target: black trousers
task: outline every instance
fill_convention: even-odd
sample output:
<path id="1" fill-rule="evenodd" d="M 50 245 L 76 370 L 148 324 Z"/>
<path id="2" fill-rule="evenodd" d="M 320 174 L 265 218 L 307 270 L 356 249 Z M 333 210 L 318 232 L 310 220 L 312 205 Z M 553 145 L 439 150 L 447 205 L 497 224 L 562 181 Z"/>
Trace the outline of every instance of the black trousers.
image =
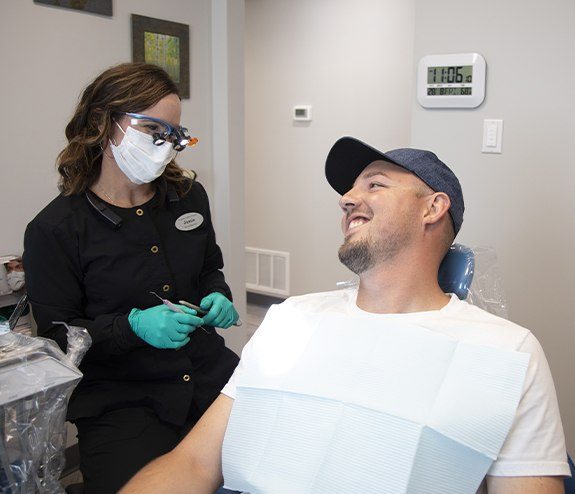
<path id="1" fill-rule="evenodd" d="M 131 407 L 108 412 L 99 417 L 78 419 L 75 423 L 78 430 L 78 441 L 80 456 L 80 467 L 84 480 L 84 494 L 114 494 L 138 471 L 152 460 L 172 450 L 193 426 L 193 420 L 181 427 L 161 421 L 149 407 Z"/>

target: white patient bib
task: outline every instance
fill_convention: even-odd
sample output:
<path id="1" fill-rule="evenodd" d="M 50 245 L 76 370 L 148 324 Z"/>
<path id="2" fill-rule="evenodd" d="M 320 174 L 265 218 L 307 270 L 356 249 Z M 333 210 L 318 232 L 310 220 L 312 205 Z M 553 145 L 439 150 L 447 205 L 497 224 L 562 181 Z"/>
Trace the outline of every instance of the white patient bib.
<path id="1" fill-rule="evenodd" d="M 271 309 L 255 344 L 255 357 L 247 361 L 236 382 L 237 392 L 223 446 L 223 468 L 225 487 L 254 494 L 391 493 L 427 494 L 431 492 L 446 494 L 475 493 L 509 432 L 521 394 L 530 355 L 462 342 L 422 327 L 392 319 L 381 320 L 330 312 L 316 314 L 302 311 L 292 306 L 278 306 Z"/>

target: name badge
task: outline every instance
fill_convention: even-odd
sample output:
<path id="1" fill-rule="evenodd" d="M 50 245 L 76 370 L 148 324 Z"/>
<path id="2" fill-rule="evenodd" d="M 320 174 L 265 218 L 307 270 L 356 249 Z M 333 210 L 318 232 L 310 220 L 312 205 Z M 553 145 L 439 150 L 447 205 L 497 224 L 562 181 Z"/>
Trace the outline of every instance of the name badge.
<path id="1" fill-rule="evenodd" d="M 175 225 L 178 230 L 183 231 L 187 231 L 192 230 L 198 228 L 202 224 L 204 220 L 203 216 L 199 213 L 193 212 L 182 214 L 176 221 Z"/>

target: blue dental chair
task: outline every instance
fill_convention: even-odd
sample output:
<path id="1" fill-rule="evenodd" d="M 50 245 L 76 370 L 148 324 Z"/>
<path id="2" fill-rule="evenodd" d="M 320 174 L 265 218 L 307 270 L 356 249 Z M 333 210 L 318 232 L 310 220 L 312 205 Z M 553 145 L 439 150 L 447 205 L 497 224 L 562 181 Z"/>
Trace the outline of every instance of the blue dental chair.
<path id="1" fill-rule="evenodd" d="M 570 468 L 571 474 L 571 478 L 569 478 L 565 479 L 564 484 L 565 494 L 575 494 L 575 465 L 571 457 L 568 454 L 568 460 Z"/>
<path id="2" fill-rule="evenodd" d="M 467 298 L 474 274 L 475 266 L 475 259 L 473 251 L 469 248 L 460 244 L 453 244 L 444 258 L 439 268 L 438 277 L 439 285 L 445 293 L 455 293 L 459 299 L 464 300 Z"/>

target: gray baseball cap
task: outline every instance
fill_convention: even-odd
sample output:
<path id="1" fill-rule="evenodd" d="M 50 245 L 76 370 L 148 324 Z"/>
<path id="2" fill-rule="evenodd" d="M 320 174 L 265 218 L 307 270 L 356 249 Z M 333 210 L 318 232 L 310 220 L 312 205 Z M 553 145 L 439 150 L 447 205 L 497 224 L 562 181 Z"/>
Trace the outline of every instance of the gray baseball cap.
<path id="1" fill-rule="evenodd" d="M 342 195 L 349 191 L 357 178 L 366 167 L 374 161 L 381 160 L 386 161 L 406 169 L 414 174 L 436 192 L 443 192 L 449 196 L 451 203 L 449 211 L 456 236 L 459 231 L 463 222 L 464 204 L 462 191 L 459 181 L 451 169 L 430 151 L 411 148 L 404 148 L 392 150 L 384 153 L 353 137 L 341 137 L 332 147 L 326 160 L 325 171 L 326 177 L 332 188 Z"/>

